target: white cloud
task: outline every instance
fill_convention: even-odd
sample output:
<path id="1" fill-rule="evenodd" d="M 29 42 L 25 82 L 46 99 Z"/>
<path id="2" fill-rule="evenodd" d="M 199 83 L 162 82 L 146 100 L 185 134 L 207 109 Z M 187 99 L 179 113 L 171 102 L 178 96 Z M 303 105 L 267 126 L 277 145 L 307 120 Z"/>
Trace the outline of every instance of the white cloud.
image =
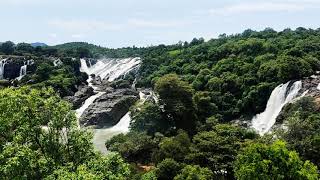
<path id="1" fill-rule="evenodd" d="M 82 34 L 72 34 L 71 37 L 77 39 L 84 38 L 84 35 Z"/>
<path id="2" fill-rule="evenodd" d="M 236 4 L 231 5 L 220 8 L 215 8 L 210 10 L 209 13 L 215 15 L 231 15 L 245 13 L 249 13 L 270 12 L 296 12 L 305 10 L 309 8 L 313 8 L 317 7 L 318 3 L 314 0 L 306 0 L 302 1 L 290 0 L 286 0 L 288 1 L 276 2 L 272 1 L 266 2 L 258 2 L 248 3 L 248 2 Z"/>
<path id="3" fill-rule="evenodd" d="M 91 20 L 54 20 L 49 22 L 49 25 L 59 28 L 66 31 L 77 32 L 81 31 L 82 32 L 92 32 L 98 30 L 108 31 L 112 31 L 121 29 L 121 26 L 116 24 L 111 24 L 103 21 Z"/>
<path id="4" fill-rule="evenodd" d="M 128 24 L 130 26 L 146 28 L 167 28 L 178 27 L 187 25 L 191 23 L 193 23 L 189 21 L 190 22 L 188 22 L 181 20 L 160 20 L 162 21 L 157 20 L 153 20 L 135 19 L 129 19 Z"/>
<path id="5" fill-rule="evenodd" d="M 75 38 L 81 38 L 78 36 L 85 34 L 100 31 L 117 31 L 125 29 L 136 28 L 142 28 L 146 29 L 151 28 L 171 28 L 184 26 L 192 24 L 192 20 L 185 21 L 183 20 L 151 20 L 139 19 L 131 18 L 133 19 L 128 19 L 127 21 L 116 23 L 114 24 L 103 21 L 93 20 L 53 20 L 48 23 L 51 26 L 70 33 L 74 33 L 72 37 Z"/>
<path id="6" fill-rule="evenodd" d="M 58 35 L 55 33 L 51 33 L 50 32 L 49 37 L 53 38 L 57 38 Z"/>

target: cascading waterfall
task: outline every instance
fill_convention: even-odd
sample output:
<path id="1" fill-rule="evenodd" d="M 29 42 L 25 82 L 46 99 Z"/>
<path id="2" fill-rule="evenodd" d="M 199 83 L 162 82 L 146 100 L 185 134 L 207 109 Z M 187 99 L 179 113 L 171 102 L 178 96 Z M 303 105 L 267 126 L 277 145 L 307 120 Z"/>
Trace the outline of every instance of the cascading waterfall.
<path id="1" fill-rule="evenodd" d="M 27 66 L 31 65 L 35 62 L 32 60 L 26 60 L 28 61 L 24 62 L 24 65 L 20 67 L 20 73 L 19 77 L 15 78 L 20 81 L 27 73 Z"/>
<path id="2" fill-rule="evenodd" d="M 302 82 L 301 81 L 297 81 L 290 86 L 290 82 L 277 86 L 273 91 L 268 101 L 267 106 L 264 112 L 255 116 L 252 120 L 252 127 L 261 135 L 263 135 L 269 131 L 275 123 L 278 116 L 282 109 L 286 104 L 291 102 L 296 98 L 297 98 L 299 92 L 302 86 Z"/>
<path id="3" fill-rule="evenodd" d="M 20 67 L 20 73 L 19 77 L 15 78 L 20 81 L 27 73 L 27 68 L 28 64 L 27 66 L 28 62 L 27 64 L 25 62 L 24 65 Z"/>
<path id="4" fill-rule="evenodd" d="M 87 73 L 89 75 L 89 79 L 87 80 L 89 84 L 94 90 L 96 94 L 88 98 L 85 102 L 80 108 L 76 110 L 76 115 L 79 119 L 83 113 L 94 101 L 106 92 L 100 92 L 97 87 L 92 84 L 92 79 L 91 74 L 93 74 L 97 77 L 100 77 L 102 80 L 106 78 L 109 82 L 113 81 L 119 77 L 132 70 L 136 68 L 140 63 L 140 58 L 128 58 L 126 59 L 102 59 L 98 60 L 96 64 L 91 64 L 92 62 L 90 60 L 90 66 L 89 68 L 85 59 L 80 60 L 81 64 L 80 71 Z M 115 135 L 122 133 L 127 133 L 129 130 L 129 126 L 131 118 L 130 117 L 130 112 L 128 112 L 116 125 L 110 128 L 102 129 L 94 129 L 94 135 L 93 142 L 96 148 L 104 153 L 108 152 L 105 146 L 105 141 Z"/>
<path id="5" fill-rule="evenodd" d="M 6 59 L 2 59 L 1 61 L 0 59 L 0 80 L 4 78 L 4 70 L 6 63 Z"/>

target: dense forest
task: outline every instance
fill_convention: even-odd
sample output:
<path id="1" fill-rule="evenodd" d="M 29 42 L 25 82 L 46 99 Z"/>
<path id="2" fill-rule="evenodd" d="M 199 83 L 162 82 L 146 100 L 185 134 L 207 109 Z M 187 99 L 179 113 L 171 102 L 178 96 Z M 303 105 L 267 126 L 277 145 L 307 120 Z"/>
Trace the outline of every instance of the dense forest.
<path id="1" fill-rule="evenodd" d="M 224 34 L 215 39 L 206 41 L 202 38 L 195 38 L 190 42 L 182 42 L 172 45 L 162 45 L 147 47 L 131 47 L 116 49 L 110 49 L 86 43 L 69 43 L 61 45 L 45 47 L 33 47 L 27 43 L 14 44 L 10 41 L 0 44 L 0 54 L 6 56 L 16 56 L 33 57 L 37 65 L 35 69 L 18 82 L 14 81 L 10 84 L 1 83 L 0 98 L 0 179 L 126 179 L 159 180 L 256 179 L 319 179 L 320 155 L 320 98 L 305 96 L 286 106 L 283 110 L 279 121 L 286 124 L 286 129 L 279 128 L 268 134 L 261 136 L 249 127 L 240 126 L 233 120 L 248 121 L 256 114 L 264 110 L 271 92 L 277 85 L 311 76 L 320 70 L 320 30 L 297 28 L 296 30 L 286 29 L 280 32 L 268 28 L 259 32 L 248 29 L 242 33 L 228 36 Z M 61 98 L 75 94 L 78 85 L 86 84 L 88 76 L 80 71 L 80 57 L 94 58 L 109 57 L 109 58 L 142 57 L 142 63 L 137 75 L 137 88 L 152 88 L 159 100 L 155 101 L 137 102 L 131 109 L 130 133 L 117 135 L 106 141 L 106 146 L 110 153 L 103 155 L 95 150 L 92 143 L 92 134 L 83 129 L 77 128 L 77 121 L 71 105 Z M 53 57 L 60 58 L 62 64 L 57 66 L 49 59 Z M 130 81 L 134 79 L 132 74 L 121 81 Z"/>

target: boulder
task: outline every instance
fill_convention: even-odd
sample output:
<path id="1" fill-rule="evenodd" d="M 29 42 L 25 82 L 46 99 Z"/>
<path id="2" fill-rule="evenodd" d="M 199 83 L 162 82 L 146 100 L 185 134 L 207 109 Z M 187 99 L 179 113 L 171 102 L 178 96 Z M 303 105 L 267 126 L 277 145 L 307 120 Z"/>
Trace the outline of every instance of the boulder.
<path id="1" fill-rule="evenodd" d="M 79 91 L 76 92 L 74 96 L 68 96 L 64 98 L 72 104 L 74 109 L 77 109 L 81 107 L 81 106 L 85 101 L 87 99 L 91 96 L 95 94 L 95 93 L 92 87 L 86 86 L 81 86 L 80 88 L 79 86 Z"/>
<path id="2" fill-rule="evenodd" d="M 114 91 L 109 93 L 108 92 L 104 94 L 95 100 L 83 114 L 80 119 L 80 124 L 83 126 L 94 126 L 97 128 L 102 128 L 111 127 L 117 124 L 124 115 L 128 112 L 130 107 L 138 100 L 138 92 L 131 89 L 114 89 Z"/>

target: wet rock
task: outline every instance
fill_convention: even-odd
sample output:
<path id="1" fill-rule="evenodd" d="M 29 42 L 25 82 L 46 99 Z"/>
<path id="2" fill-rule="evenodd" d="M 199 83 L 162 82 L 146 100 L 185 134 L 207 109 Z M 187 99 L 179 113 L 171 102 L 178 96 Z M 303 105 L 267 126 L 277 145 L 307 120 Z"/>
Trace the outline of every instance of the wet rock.
<path id="1" fill-rule="evenodd" d="M 68 96 L 64 98 L 72 104 L 74 109 L 78 109 L 85 101 L 87 99 L 91 96 L 95 94 L 95 93 L 92 87 L 86 86 L 81 86 L 83 87 L 79 87 L 79 91 L 76 92 L 74 96 Z"/>
<path id="2" fill-rule="evenodd" d="M 98 128 L 110 127 L 116 125 L 124 115 L 128 112 L 130 107 L 138 100 L 138 92 L 131 89 L 114 89 L 113 92 L 106 93 L 101 96 L 95 100 L 83 114 L 80 119 L 80 124 L 83 126 L 95 126 Z"/>
<path id="3" fill-rule="evenodd" d="M 312 76 L 305 78 L 302 81 L 302 87 L 299 93 L 302 95 L 306 96 L 319 97 L 320 97 L 320 85 L 319 87 L 320 81 L 320 76 L 318 75 L 312 75 Z"/>

